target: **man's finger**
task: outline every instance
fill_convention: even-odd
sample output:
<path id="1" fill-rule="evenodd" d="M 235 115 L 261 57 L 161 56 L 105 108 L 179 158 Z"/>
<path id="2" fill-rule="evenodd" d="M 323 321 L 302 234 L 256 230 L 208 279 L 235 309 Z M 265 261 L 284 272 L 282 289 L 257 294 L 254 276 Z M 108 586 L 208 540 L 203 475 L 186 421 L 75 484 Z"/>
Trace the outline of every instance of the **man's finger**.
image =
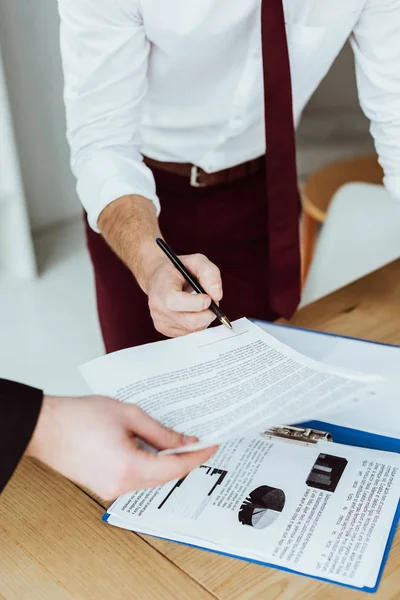
<path id="1" fill-rule="evenodd" d="M 165 306 L 167 310 L 175 312 L 201 312 L 208 309 L 211 303 L 211 299 L 208 295 L 200 294 L 194 294 L 182 291 L 173 290 L 169 290 L 165 297 Z"/>
<path id="2" fill-rule="evenodd" d="M 154 320 L 155 326 L 159 332 L 168 337 L 178 337 L 186 335 L 193 332 L 205 330 L 216 318 L 213 312 L 209 310 L 196 313 L 185 313 L 173 312 L 169 313 L 167 321 L 162 318 Z"/>
<path id="3" fill-rule="evenodd" d="M 177 319 L 177 324 L 182 327 L 189 332 L 200 331 L 209 327 L 209 325 L 217 318 L 212 311 L 208 310 L 201 313 L 181 313 Z"/>
<path id="4" fill-rule="evenodd" d="M 182 261 L 199 281 L 202 286 L 214 301 L 221 301 L 223 293 L 221 276 L 219 268 L 214 264 L 205 256 L 201 254 L 195 254 L 182 257 Z"/>
<path id="5" fill-rule="evenodd" d="M 171 429 L 164 426 L 156 420 L 136 406 L 129 405 L 125 405 L 128 422 L 129 427 L 134 434 L 142 439 L 156 448 L 161 450 L 181 447 L 181 446 L 198 441 L 196 437 L 192 436 L 186 436 Z"/>

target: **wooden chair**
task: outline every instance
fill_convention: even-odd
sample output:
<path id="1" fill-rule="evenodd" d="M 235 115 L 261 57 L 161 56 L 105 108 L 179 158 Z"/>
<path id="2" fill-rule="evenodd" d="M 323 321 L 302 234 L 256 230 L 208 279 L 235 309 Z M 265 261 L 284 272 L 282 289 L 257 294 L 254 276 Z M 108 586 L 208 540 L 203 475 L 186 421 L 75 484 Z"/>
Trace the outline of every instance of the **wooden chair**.
<path id="1" fill-rule="evenodd" d="M 383 172 L 377 160 L 377 155 L 364 155 L 330 164 L 318 170 L 307 179 L 301 191 L 303 212 L 302 239 L 302 280 L 304 285 L 313 257 L 319 226 L 325 222 L 326 217 L 330 203 L 334 195 L 343 185 L 353 182 L 362 182 L 382 185 L 383 179 Z"/>

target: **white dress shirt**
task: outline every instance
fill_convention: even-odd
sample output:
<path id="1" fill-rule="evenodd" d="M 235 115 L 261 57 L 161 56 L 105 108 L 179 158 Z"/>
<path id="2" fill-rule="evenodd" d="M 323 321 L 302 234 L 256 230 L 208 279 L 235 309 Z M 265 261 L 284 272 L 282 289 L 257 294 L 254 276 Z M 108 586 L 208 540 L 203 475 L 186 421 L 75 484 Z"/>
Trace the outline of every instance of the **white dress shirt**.
<path id="1" fill-rule="evenodd" d="M 152 200 L 159 210 L 159 203 L 152 174 L 142 161 L 142 155 L 163 161 L 192 163 L 211 173 L 262 155 L 265 149 L 260 11 L 261 0 L 59 0 L 61 23 L 61 46 L 65 78 L 65 95 L 68 135 L 79 197 L 88 213 L 91 226 L 96 230 L 98 216 L 108 203 L 125 194 L 139 194 Z M 291 65 L 295 122 L 299 120 L 302 110 L 349 36 L 355 53 L 358 88 L 362 108 L 371 121 L 371 130 L 385 175 L 385 185 L 395 196 L 400 197 L 400 0 L 283 0 Z"/>

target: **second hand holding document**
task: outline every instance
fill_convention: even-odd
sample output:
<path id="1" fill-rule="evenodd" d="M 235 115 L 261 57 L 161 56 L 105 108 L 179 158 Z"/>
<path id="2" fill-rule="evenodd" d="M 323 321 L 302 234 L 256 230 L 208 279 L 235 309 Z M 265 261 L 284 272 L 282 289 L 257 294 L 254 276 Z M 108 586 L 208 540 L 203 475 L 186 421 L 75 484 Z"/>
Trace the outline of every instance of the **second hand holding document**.
<path id="1" fill-rule="evenodd" d="M 93 391 L 113 396 L 125 402 L 134 403 L 163 424 L 185 434 L 198 436 L 200 442 L 183 448 L 166 452 L 186 452 L 213 445 L 252 432 L 261 432 L 274 426 L 300 423 L 311 419 L 320 420 L 343 409 L 359 406 L 361 411 L 363 403 L 372 401 L 379 402 L 379 398 L 388 394 L 400 396 L 400 387 L 380 376 L 356 373 L 324 364 L 304 356 L 280 342 L 247 319 L 240 319 L 234 323 L 234 331 L 229 331 L 223 327 L 217 327 L 187 336 L 120 351 L 97 359 L 81 367 L 81 373 Z"/>

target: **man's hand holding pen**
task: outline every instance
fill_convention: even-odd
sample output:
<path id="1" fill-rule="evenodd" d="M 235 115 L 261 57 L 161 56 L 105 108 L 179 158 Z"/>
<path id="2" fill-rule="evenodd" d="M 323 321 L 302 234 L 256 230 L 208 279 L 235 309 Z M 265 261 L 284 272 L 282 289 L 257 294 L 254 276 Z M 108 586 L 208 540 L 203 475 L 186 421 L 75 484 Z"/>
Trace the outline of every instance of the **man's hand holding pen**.
<path id="1" fill-rule="evenodd" d="M 149 306 L 155 329 L 167 337 L 177 337 L 205 329 L 217 318 L 229 328 L 231 328 L 229 320 L 218 305 L 223 295 L 222 283 L 220 269 L 202 254 L 192 254 L 178 257 L 162 238 L 154 205 L 145 198 L 138 196 L 124 196 L 107 206 L 99 216 L 99 227 L 104 238 L 133 274 L 139 285 L 148 297 Z"/>
<path id="2" fill-rule="evenodd" d="M 156 328 L 159 332 L 168 337 L 177 337 L 205 329 L 215 320 L 216 316 L 209 308 L 211 304 L 211 299 L 218 303 L 222 298 L 223 292 L 220 272 L 218 267 L 201 254 L 196 254 L 180 257 L 181 261 L 200 282 L 206 294 L 199 293 L 193 294 L 192 289 L 183 276 L 165 256 L 160 253 L 161 260 L 149 281 L 148 293 L 150 312 Z"/>

